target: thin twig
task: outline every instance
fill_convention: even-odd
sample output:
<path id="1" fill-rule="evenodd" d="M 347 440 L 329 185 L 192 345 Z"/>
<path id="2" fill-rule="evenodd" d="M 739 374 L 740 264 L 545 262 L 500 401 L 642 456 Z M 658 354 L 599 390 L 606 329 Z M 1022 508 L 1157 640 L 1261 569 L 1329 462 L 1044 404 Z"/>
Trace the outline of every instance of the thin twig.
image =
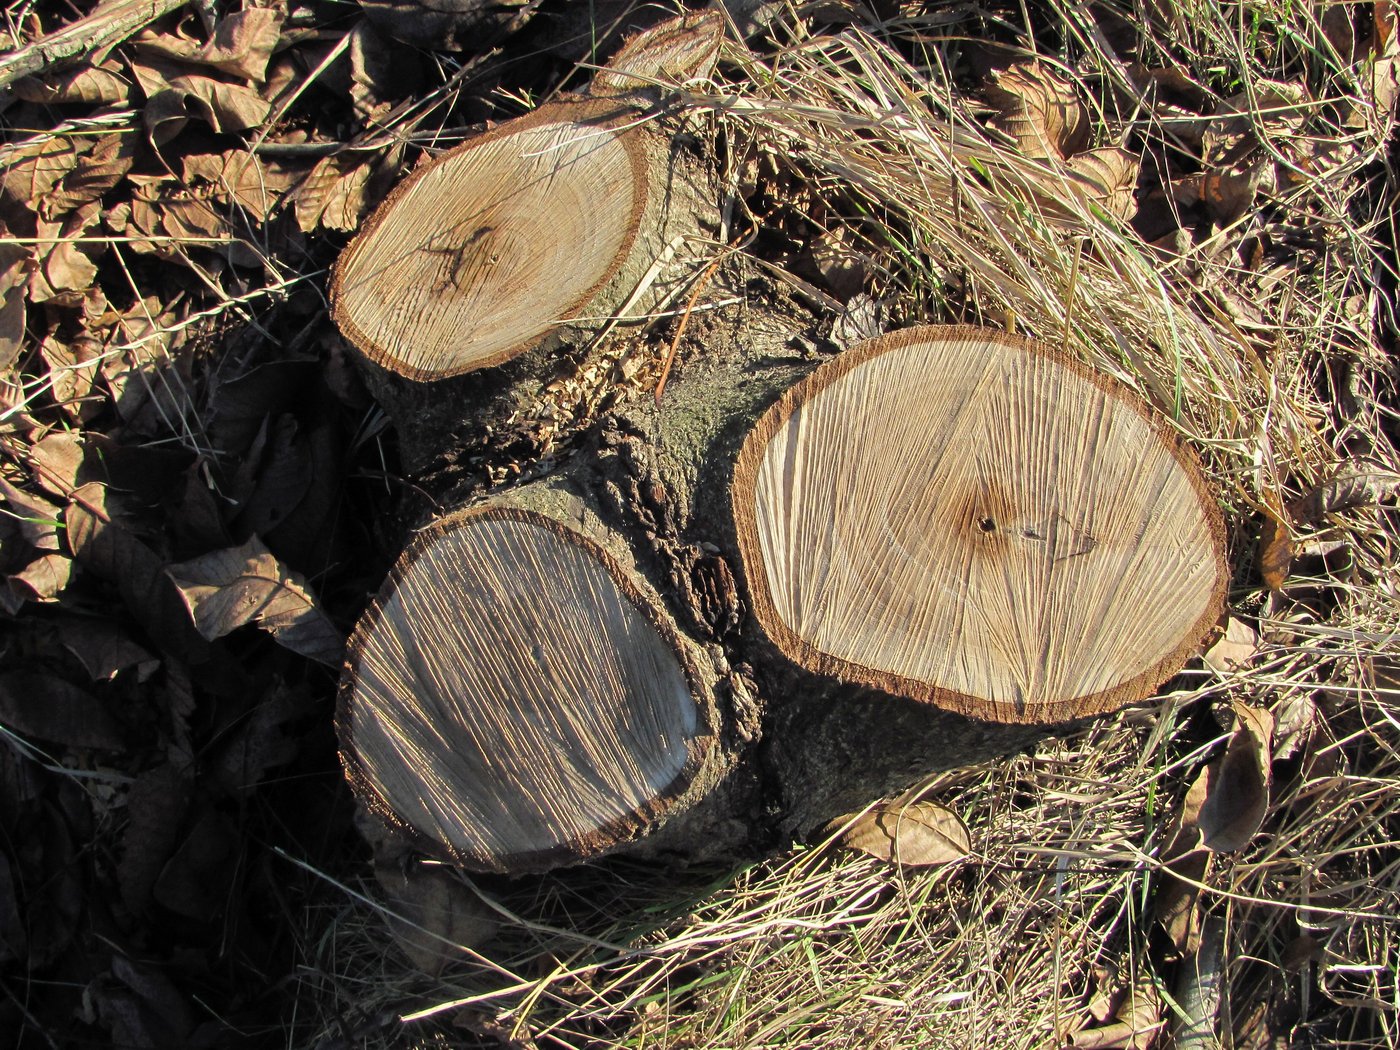
<path id="1" fill-rule="evenodd" d="M 36 74 L 63 63 L 113 46 L 154 21 L 185 6 L 188 0 L 113 0 L 100 6 L 88 16 L 79 19 L 14 52 L 0 57 L 0 87 L 7 87 L 23 77 Z"/>

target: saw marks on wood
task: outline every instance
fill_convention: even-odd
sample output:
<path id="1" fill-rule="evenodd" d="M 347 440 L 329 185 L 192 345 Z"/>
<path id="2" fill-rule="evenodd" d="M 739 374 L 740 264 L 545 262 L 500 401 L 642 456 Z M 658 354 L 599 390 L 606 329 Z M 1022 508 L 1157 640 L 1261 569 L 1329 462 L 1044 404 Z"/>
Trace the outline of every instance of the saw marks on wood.
<path id="1" fill-rule="evenodd" d="M 355 676 L 348 707 L 349 732 L 365 784 L 404 821 L 458 855 L 495 869 L 509 868 L 509 859 L 565 848 L 583 855 L 620 822 L 657 815 L 683 784 L 702 727 L 688 677 L 674 649 L 602 550 L 543 518 L 474 514 L 425 535 L 409 551 L 352 644 Z"/>
<path id="2" fill-rule="evenodd" d="M 333 284 L 333 315 L 350 339 L 375 362 L 418 379 L 441 378 L 496 364 L 530 348 L 551 329 L 571 318 L 624 262 L 646 194 L 630 132 L 571 120 L 541 120 L 543 112 L 471 141 L 414 172 L 381 207 L 341 258 Z"/>
<path id="3" fill-rule="evenodd" d="M 1179 666 L 1220 609 L 1225 578 L 1217 513 L 1206 504 L 1196 468 L 1151 421 L 1145 406 L 1064 357 L 1023 340 L 970 329 L 920 329 L 878 339 L 819 370 L 770 410 L 746 442 L 735 499 L 746 568 L 764 629 L 801 662 L 823 662 L 836 672 L 1002 721 L 1043 721 L 1118 705 L 1146 694 Z"/>

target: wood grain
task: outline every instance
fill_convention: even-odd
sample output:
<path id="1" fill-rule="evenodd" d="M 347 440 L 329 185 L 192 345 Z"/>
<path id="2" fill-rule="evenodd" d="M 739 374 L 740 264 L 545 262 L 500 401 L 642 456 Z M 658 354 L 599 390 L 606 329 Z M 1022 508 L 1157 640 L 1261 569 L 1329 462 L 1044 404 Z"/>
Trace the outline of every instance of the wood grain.
<path id="1" fill-rule="evenodd" d="M 1094 713 L 1144 695 L 1182 664 L 1220 610 L 1226 578 L 1218 513 L 1205 495 L 1198 470 L 1142 402 L 1084 367 L 1040 345 L 978 329 L 917 329 L 871 342 L 819 370 L 792 390 L 761 420 L 742 450 L 734 506 L 748 579 L 762 626 L 788 654 L 821 670 L 1001 721 L 1046 721 Z"/>

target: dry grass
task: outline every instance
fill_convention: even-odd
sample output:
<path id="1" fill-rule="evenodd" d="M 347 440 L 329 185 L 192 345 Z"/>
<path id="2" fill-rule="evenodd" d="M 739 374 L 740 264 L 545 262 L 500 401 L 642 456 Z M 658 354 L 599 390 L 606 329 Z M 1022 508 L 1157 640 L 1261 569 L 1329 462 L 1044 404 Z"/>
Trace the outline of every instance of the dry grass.
<path id="1" fill-rule="evenodd" d="M 956 869 L 905 873 L 823 843 L 683 889 L 670 877 L 620 864 L 489 891 L 522 918 L 486 951 L 520 983 L 468 966 L 439 982 L 409 978 L 388 955 L 365 956 L 379 926 L 371 911 L 352 908 L 333 925 L 338 940 L 314 959 L 324 973 L 361 973 L 351 996 L 317 976 L 308 997 L 404 1022 L 375 1033 L 402 1045 L 445 1045 L 470 1033 L 501 1045 L 591 1047 L 1047 1047 L 1067 1044 L 1094 998 L 1136 990 L 1166 1004 L 1145 1019 L 1138 1045 L 1168 1045 L 1193 984 L 1155 921 L 1160 859 L 1187 786 L 1228 737 L 1230 702 L 1271 709 L 1277 720 L 1271 804 L 1263 828 L 1243 852 L 1216 857 L 1198 907 L 1224 930 L 1220 1046 L 1399 1046 L 1400 698 L 1394 675 L 1400 611 L 1394 511 L 1366 506 L 1327 515 L 1294 535 L 1296 568 L 1282 592 L 1268 592 L 1253 566 L 1264 512 L 1278 514 L 1358 454 L 1398 467 L 1384 427 L 1394 421 L 1393 387 L 1374 336 L 1390 322 L 1379 276 L 1391 265 L 1381 246 L 1395 187 L 1386 160 L 1392 114 L 1371 95 L 1368 67 L 1340 57 L 1310 7 L 1202 4 L 1161 6 L 1150 51 L 1224 95 L 1242 91 L 1256 102 L 1244 114 L 1290 176 L 1239 219 L 1167 252 L 1148 245 L 1055 163 L 1029 160 L 987 122 L 987 108 L 953 76 L 982 35 L 1016 36 L 1015 27 L 964 9 L 815 35 L 799 20 L 785 26 L 776 53 L 728 47 L 720 79 L 684 91 L 680 104 L 707 117 L 734 187 L 771 159 L 791 211 L 846 234 L 903 321 L 965 319 L 1015 327 L 1053 342 L 1141 390 L 1203 455 L 1232 525 L 1233 615 L 1257 622 L 1263 643 L 1248 665 L 1226 675 L 1199 668 L 1176 679 L 1172 694 L 1028 754 L 934 778 L 926 794 L 959 812 L 974 831 L 975 853 Z M 1181 126 L 1166 120 L 1081 6 L 1051 4 L 1037 26 L 1054 28 L 1065 46 L 1045 55 L 1094 110 L 1094 144 L 1122 145 L 1148 164 L 1170 152 Z M 1310 94 L 1295 110 L 1261 101 L 1268 82 L 1303 78 Z M 1247 235 L 1290 247 L 1261 265 L 1239 249 Z M 726 241 L 755 220 L 733 211 Z"/>
<path id="2" fill-rule="evenodd" d="M 1400 1046 L 1400 687 L 1400 564 L 1393 507 L 1348 506 L 1301 526 L 1293 537 L 1297 565 L 1281 593 L 1263 587 L 1254 563 L 1262 524 L 1359 456 L 1396 472 L 1394 366 L 1375 345 L 1394 326 L 1385 292 L 1397 186 L 1388 161 L 1394 123 L 1368 60 L 1339 55 L 1320 22 L 1327 5 L 1120 2 L 1122 16 L 1150 26 L 1149 65 L 1177 65 L 1219 96 L 1250 95 L 1243 117 L 1291 176 L 1240 218 L 1170 251 L 1148 245 L 1058 164 L 1029 160 L 994 127 L 965 72 L 980 39 L 1018 40 L 1071 82 L 1092 111 L 1094 145 L 1122 145 L 1146 163 L 1165 157 L 1203 118 L 1162 113 L 1082 4 L 1034 5 L 1035 38 L 1015 13 L 943 6 L 875 27 L 823 29 L 793 17 L 761 55 L 729 44 L 718 77 L 676 96 L 713 138 L 735 188 L 766 164 L 794 220 L 845 230 L 899 321 L 967 320 L 1017 328 L 1055 343 L 1140 390 L 1203 456 L 1231 523 L 1234 615 L 1257 624 L 1264 642 L 1248 665 L 1227 675 L 1196 668 L 1171 683 L 1172 693 L 1030 753 L 935 777 L 925 793 L 958 812 L 973 831 L 974 854 L 955 868 L 910 873 L 818 843 L 740 870 L 667 874 L 625 862 L 477 889 L 508 916 L 500 937 L 435 979 L 412 973 L 387 935 L 373 890 L 329 882 L 323 908 L 307 912 L 289 1046 L 781 1047 L 1044 1047 L 1065 1044 L 1096 996 L 1150 986 L 1165 994 L 1164 1030 L 1177 1025 L 1174 1004 L 1190 986 L 1155 921 L 1162 851 L 1188 786 L 1229 735 L 1213 713 L 1233 701 L 1271 709 L 1278 721 L 1270 807 L 1263 828 L 1243 852 L 1219 858 L 1203 885 L 1200 909 L 1225 923 L 1223 1045 Z M 215 305 L 170 325 L 157 318 L 118 351 L 152 343 L 162 353 L 188 328 L 246 316 L 308 278 L 270 260 L 266 282 L 239 292 L 210 279 Z M 429 107 L 460 90 L 470 66 L 384 126 L 422 146 L 456 141 L 460 130 L 419 127 Z M 188 397 L 170 399 L 192 411 L 170 427 L 189 448 L 206 447 Z M 1269 100 L 1268 82 L 1305 80 L 1309 97 L 1288 107 Z M 752 219 L 735 206 L 722 242 L 743 238 Z M 8 414 L 50 395 L 47 372 Z M 1259 264 L 1239 249 L 1248 237 L 1275 247 Z"/>

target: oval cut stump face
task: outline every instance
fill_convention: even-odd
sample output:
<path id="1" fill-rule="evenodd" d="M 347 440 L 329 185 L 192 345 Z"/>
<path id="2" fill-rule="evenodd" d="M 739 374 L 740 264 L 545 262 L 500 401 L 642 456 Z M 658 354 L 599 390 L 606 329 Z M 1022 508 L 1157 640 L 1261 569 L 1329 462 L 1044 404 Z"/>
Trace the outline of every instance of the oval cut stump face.
<path id="1" fill-rule="evenodd" d="M 351 642 L 350 686 L 342 721 L 344 751 L 353 754 L 352 777 L 400 819 L 467 862 L 502 871 L 531 858 L 587 855 L 609 845 L 615 835 L 657 818 L 690 780 L 704 730 L 687 669 L 672 639 L 601 548 L 548 519 L 527 514 L 505 515 L 475 513 L 424 534 L 410 548 Z"/>
<path id="2" fill-rule="evenodd" d="M 639 148 L 630 133 L 600 124 L 548 117 L 553 113 L 584 117 L 588 108 L 575 105 L 541 111 L 472 140 L 414 171 L 383 203 L 340 259 L 332 286 L 334 319 L 350 340 L 377 363 L 417 379 L 443 378 L 499 363 L 528 349 L 562 321 L 568 321 L 621 266 L 634 237 L 646 194 Z"/>
<path id="3" fill-rule="evenodd" d="M 1016 337 L 970 328 L 923 328 L 892 334 L 849 351 L 788 392 L 760 421 L 742 448 L 734 499 L 743 560 L 761 625 L 782 651 L 808 668 L 996 721 L 1042 723 L 1107 711 L 1145 696 L 1181 666 L 1219 614 L 1226 581 L 1219 514 L 1206 497 L 1198 469 L 1135 396 L 1055 351 Z"/>

